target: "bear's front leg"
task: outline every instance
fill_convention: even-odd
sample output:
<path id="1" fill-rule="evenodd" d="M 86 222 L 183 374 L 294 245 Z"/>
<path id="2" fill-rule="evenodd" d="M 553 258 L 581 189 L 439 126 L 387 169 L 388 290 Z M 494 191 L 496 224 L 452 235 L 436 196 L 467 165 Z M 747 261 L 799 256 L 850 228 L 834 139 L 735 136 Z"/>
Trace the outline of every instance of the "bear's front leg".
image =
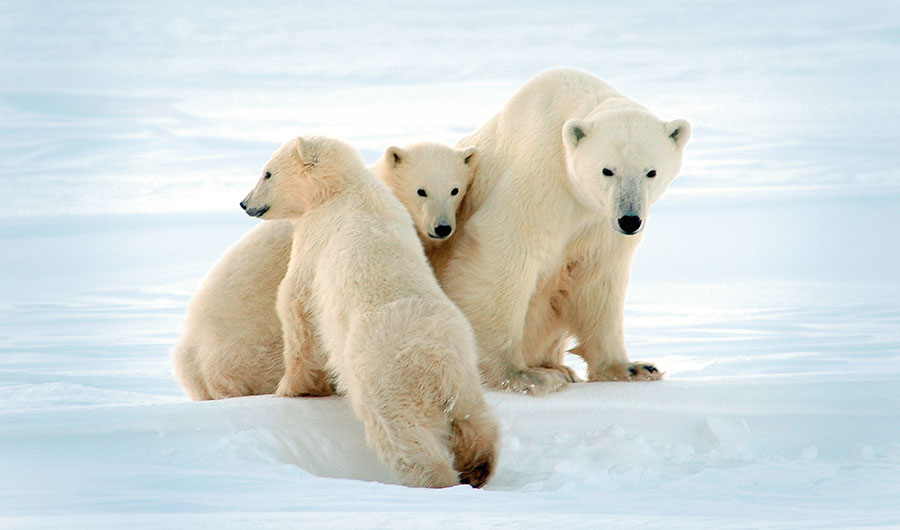
<path id="1" fill-rule="evenodd" d="M 517 348 L 510 344 L 492 350 L 495 354 L 491 356 L 485 356 L 479 364 L 486 384 L 493 389 L 537 396 L 542 396 L 560 390 L 569 383 L 578 381 L 577 375 L 567 367 L 560 365 L 550 365 L 531 367 L 526 365 L 521 353 L 521 347 Z M 517 362 L 517 358 L 522 360 Z"/>
<path id="2" fill-rule="evenodd" d="M 276 395 L 284 397 L 313 396 L 328 396 L 334 394 L 330 374 L 326 366 L 326 356 L 316 338 L 309 318 L 298 305 L 295 299 L 293 302 L 279 300 L 278 314 L 282 322 L 285 372 L 277 387 Z"/>
<path id="3" fill-rule="evenodd" d="M 477 253 L 466 260 L 452 259 L 442 273 L 443 284 L 446 292 L 468 318 L 474 329 L 479 349 L 479 367 L 486 383 L 490 388 L 538 396 L 559 390 L 573 380 L 572 373 L 553 366 L 529 366 L 523 350 L 523 339 L 526 313 L 538 280 L 537 264 L 529 262 L 520 245 L 510 245 L 502 259 L 498 259 L 498 252 L 479 244 Z"/>
<path id="4" fill-rule="evenodd" d="M 654 364 L 643 362 L 631 362 L 627 360 L 625 362 L 603 363 L 592 363 L 587 360 L 590 355 L 580 344 L 571 350 L 571 352 L 584 358 L 588 363 L 588 380 L 593 382 L 596 381 L 652 381 L 662 379 L 666 374 L 660 371 Z"/>
<path id="5" fill-rule="evenodd" d="M 624 338 L 624 310 L 625 296 L 630 274 L 631 254 L 615 259 L 617 253 L 611 252 L 604 257 L 607 261 L 601 264 L 587 259 L 580 261 L 578 267 L 572 271 L 571 325 L 579 343 L 571 352 L 582 357 L 588 365 L 588 381 L 646 381 L 663 379 L 664 373 L 650 363 L 629 361 Z"/>

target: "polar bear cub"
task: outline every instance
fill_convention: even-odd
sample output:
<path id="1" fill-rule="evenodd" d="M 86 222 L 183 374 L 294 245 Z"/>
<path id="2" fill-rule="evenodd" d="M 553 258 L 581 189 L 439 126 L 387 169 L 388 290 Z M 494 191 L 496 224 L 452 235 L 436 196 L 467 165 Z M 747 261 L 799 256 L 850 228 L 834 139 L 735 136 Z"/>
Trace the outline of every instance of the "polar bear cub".
<path id="1" fill-rule="evenodd" d="M 172 352 L 172 360 L 176 377 L 192 400 L 205 400 L 273 393 L 284 371 L 281 327 L 275 308 L 277 290 L 287 270 L 293 237 L 293 226 L 287 221 L 260 224 L 232 245 L 212 267 L 190 300 L 181 334 Z"/>
<path id="2" fill-rule="evenodd" d="M 441 144 L 422 142 L 404 149 L 390 146 L 374 168 L 376 172 L 390 188 L 411 214 L 418 233 L 427 254 L 432 252 L 454 234 L 458 225 L 457 218 L 467 191 L 472 182 L 478 162 L 477 148 L 451 149 Z"/>
<path id="3" fill-rule="evenodd" d="M 366 167 L 355 149 L 339 140 L 310 136 L 288 141 L 274 153 L 265 166 L 259 182 L 241 204 L 250 216 L 294 220 L 293 246 L 287 272 L 279 287 L 276 307 L 283 328 L 285 372 L 276 390 L 280 396 L 318 396 L 332 394 L 332 379 L 347 396 L 357 416 L 364 421 L 367 439 L 407 485 L 437 487 L 466 483 L 480 488 L 493 471 L 499 437 L 497 423 L 485 402 L 478 370 L 475 338 L 467 319 L 442 291 L 431 270 L 406 209 L 384 184 Z"/>
<path id="4" fill-rule="evenodd" d="M 284 371 L 281 327 L 275 308 L 277 288 L 287 271 L 294 228 L 290 221 L 274 221 L 259 224 L 228 249 L 208 273 L 190 302 L 183 331 L 172 355 L 177 378 L 192 399 L 199 400 L 274 393 Z M 402 147 L 390 147 L 373 167 L 378 177 L 389 186 L 409 211 L 429 260 L 437 267 L 443 256 L 442 250 L 464 220 L 464 202 L 478 167 L 478 158 L 476 149 L 456 149 L 438 143 L 423 142 Z"/>

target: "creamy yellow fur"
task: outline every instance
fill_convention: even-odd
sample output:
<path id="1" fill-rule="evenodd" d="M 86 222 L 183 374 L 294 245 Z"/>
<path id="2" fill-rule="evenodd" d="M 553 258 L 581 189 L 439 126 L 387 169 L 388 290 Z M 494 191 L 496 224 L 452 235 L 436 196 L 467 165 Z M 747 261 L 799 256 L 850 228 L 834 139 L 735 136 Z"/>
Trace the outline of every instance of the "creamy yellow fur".
<path id="1" fill-rule="evenodd" d="M 275 310 L 276 290 L 287 270 L 294 228 L 289 221 L 272 221 L 258 225 L 240 239 L 217 261 L 191 299 L 183 331 L 172 355 L 177 377 L 192 399 L 199 400 L 274 393 L 284 371 L 281 329 Z M 443 259 L 442 247 L 452 238 L 463 219 L 455 214 L 462 209 L 478 164 L 477 151 L 470 149 L 457 149 L 434 143 L 419 143 L 401 148 L 391 146 L 373 167 L 380 179 L 387 183 L 411 214 L 426 253 L 435 265 Z M 445 238 L 435 239 L 429 236 L 427 226 L 444 217 L 452 226 L 453 232 Z M 427 188 L 428 198 L 417 196 L 418 188 Z M 459 188 L 457 195 L 450 195 L 453 188 Z"/>
<path id="2" fill-rule="evenodd" d="M 279 396 L 330 395 L 332 376 L 348 398 L 357 416 L 364 422 L 368 440 L 405 485 L 443 488 L 463 482 L 480 488 L 492 473 L 500 429 L 483 398 L 474 334 L 466 318 L 442 291 L 432 272 L 407 211 L 386 185 L 364 166 L 356 150 L 341 141 L 320 137 L 302 137 L 284 144 L 270 159 L 258 184 L 243 202 L 248 212 L 260 212 L 262 219 L 288 219 L 294 222 L 293 246 L 287 272 L 279 287 L 276 307 L 283 328 L 285 372 L 276 390 Z"/>
<path id="3" fill-rule="evenodd" d="M 473 213 L 444 251 L 446 264 L 436 271 L 446 292 L 471 320 L 479 343 L 481 371 L 490 387 L 539 395 L 554 391 L 574 380 L 571 370 L 562 365 L 563 343 L 572 334 L 580 344 L 574 351 L 587 360 L 589 380 L 619 380 L 656 379 L 662 374 L 652 365 L 629 362 L 625 347 L 622 316 L 632 257 L 640 240 L 650 204 L 660 196 L 679 169 L 691 126 L 681 119 L 665 123 L 591 74 L 569 69 L 555 69 L 539 75 L 523 86 L 500 112 L 475 133 L 459 142 L 457 147 L 477 147 L 481 159 L 478 177 L 470 189 L 467 206 Z M 639 228 L 626 235 L 627 220 L 640 220 Z"/>

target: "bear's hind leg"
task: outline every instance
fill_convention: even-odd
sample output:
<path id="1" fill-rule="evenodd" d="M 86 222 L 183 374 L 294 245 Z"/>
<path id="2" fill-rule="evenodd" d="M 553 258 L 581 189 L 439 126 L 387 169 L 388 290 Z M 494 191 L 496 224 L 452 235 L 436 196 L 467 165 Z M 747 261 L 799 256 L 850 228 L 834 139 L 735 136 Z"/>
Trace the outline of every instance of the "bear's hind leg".
<path id="1" fill-rule="evenodd" d="M 450 442 L 451 450 L 455 457 L 454 466 L 459 474 L 459 481 L 463 484 L 468 484 L 475 488 L 480 488 L 487 482 L 495 469 L 499 439 L 497 423 L 489 413 L 480 411 L 464 415 L 456 414 L 452 421 L 452 432 Z"/>
<path id="2" fill-rule="evenodd" d="M 449 436 L 446 416 L 442 422 L 429 421 L 429 418 L 418 418 L 419 423 L 429 422 L 433 425 L 411 423 L 394 419 L 390 422 L 380 417 L 373 411 L 365 411 L 363 415 L 367 439 L 375 448 L 381 460 L 394 470 L 401 482 L 406 486 L 436 488 L 452 487 L 460 483 L 459 477 L 452 464 L 452 459 L 446 441 Z"/>
<path id="3" fill-rule="evenodd" d="M 172 354 L 172 358 L 176 377 L 191 399 L 195 401 L 210 400 L 215 399 L 208 387 L 204 376 L 201 369 L 198 365 L 198 348 L 195 346 L 187 346 L 183 340 L 177 344 Z"/>

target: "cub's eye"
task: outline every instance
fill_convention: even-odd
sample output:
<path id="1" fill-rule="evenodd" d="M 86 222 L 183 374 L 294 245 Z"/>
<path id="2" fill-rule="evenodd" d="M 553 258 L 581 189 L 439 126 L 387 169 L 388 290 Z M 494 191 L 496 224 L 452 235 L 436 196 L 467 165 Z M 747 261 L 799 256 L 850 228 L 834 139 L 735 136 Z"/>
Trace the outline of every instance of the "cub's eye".
<path id="1" fill-rule="evenodd" d="M 270 172 L 266 172 L 264 176 L 264 179 L 269 179 L 271 178 L 271 174 Z"/>
<path id="2" fill-rule="evenodd" d="M 417 194 L 422 197 L 427 197 L 427 194 L 425 190 L 420 188 L 420 189 L 417 190 Z"/>
<path id="3" fill-rule="evenodd" d="M 453 196 L 457 195 L 459 191 L 458 188 L 453 188 L 451 191 L 451 195 Z"/>
<path id="4" fill-rule="evenodd" d="M 610 177 L 614 175 L 614 172 L 611 170 L 607 168 L 603 168 L 602 172 L 604 176 Z"/>
<path id="5" fill-rule="evenodd" d="M 647 174 L 646 176 L 649 178 L 653 178 L 655 177 L 657 173 L 656 170 L 650 170 Z"/>

